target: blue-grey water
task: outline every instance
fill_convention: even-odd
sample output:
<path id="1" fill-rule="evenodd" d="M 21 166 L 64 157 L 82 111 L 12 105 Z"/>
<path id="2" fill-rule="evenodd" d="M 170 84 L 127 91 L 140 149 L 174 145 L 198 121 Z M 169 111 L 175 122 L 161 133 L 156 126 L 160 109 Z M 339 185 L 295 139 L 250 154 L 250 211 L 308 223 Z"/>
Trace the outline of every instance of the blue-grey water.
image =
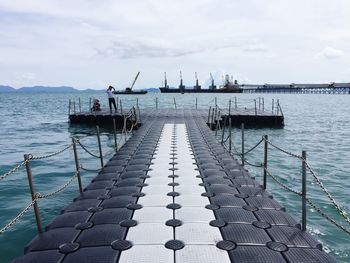
<path id="1" fill-rule="evenodd" d="M 307 151 L 307 159 L 326 187 L 333 195 L 343 210 L 350 214 L 350 182 L 349 178 L 350 166 L 350 95 L 280 94 L 264 94 L 265 110 L 271 110 L 271 100 L 279 98 L 285 117 L 285 127 L 281 129 L 246 129 L 245 134 L 245 149 L 249 149 L 266 134 L 273 143 L 295 154 L 301 154 L 302 149 Z M 68 122 L 68 99 L 75 99 L 78 111 L 78 95 L 81 99 L 82 110 L 88 110 L 89 97 L 100 98 L 103 108 L 107 108 L 107 97 L 103 92 L 93 92 L 74 94 L 0 94 L 0 176 L 21 162 L 25 153 L 31 153 L 36 156 L 54 152 L 63 148 L 70 143 L 71 136 L 81 137 L 81 142 L 96 152 L 97 145 L 94 128 L 70 126 Z M 56 157 L 32 162 L 32 168 L 36 190 L 41 193 L 46 193 L 56 189 L 65 183 L 74 173 L 75 166 L 72 151 L 68 150 Z M 23 166 L 18 172 L 0 181 L 0 229 L 19 213 L 31 201 L 25 170 Z M 198 98 L 198 107 L 208 109 L 209 105 L 213 105 L 215 95 L 220 107 L 227 107 L 229 98 L 233 99 L 235 95 L 219 94 L 214 95 L 206 94 L 157 94 L 134 96 L 123 96 L 123 109 L 135 104 L 138 97 L 140 107 L 155 107 L 155 98 L 158 97 L 159 108 L 173 107 L 174 97 L 178 107 L 194 108 L 196 96 Z M 324 249 L 342 262 L 350 262 L 350 236 L 338 229 L 318 215 L 308 205 L 308 231 L 323 244 Z M 0 263 L 6 263 L 23 254 L 23 248 L 37 234 L 32 209 L 12 227 L 0 236 Z M 299 191 L 301 187 L 301 161 L 269 147 L 268 166 L 272 174 L 279 177 L 287 185 Z M 69 202 L 78 194 L 78 184 L 74 181 L 64 192 L 47 199 L 38 201 L 44 226 L 48 224 L 61 210 Z M 268 189 L 281 204 L 299 221 L 301 217 L 301 202 L 300 198 L 284 190 L 269 178 Z M 311 200 L 343 226 L 350 229 L 350 224 L 346 223 L 330 203 L 308 173 L 308 193 Z M 253 107 L 258 94 L 236 94 L 238 107 Z M 78 152 L 83 166 L 90 169 L 99 169 L 99 161 L 80 150 Z M 113 137 L 109 130 L 102 130 L 102 142 L 104 153 L 110 152 L 113 146 Z M 263 157 L 263 149 L 260 145 L 257 150 L 246 156 L 249 163 L 261 164 Z M 97 172 L 82 172 L 84 186 L 95 176 Z M 234 143 L 239 152 L 241 143 L 239 129 L 234 129 Z M 246 166 L 258 180 L 262 179 L 262 169 Z"/>

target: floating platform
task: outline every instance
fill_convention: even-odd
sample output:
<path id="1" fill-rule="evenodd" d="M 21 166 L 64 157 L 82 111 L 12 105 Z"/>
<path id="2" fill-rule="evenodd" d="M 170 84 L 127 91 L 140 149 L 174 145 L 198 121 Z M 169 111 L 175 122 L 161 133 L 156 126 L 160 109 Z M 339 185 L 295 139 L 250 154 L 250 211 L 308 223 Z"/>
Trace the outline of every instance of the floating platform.
<path id="1" fill-rule="evenodd" d="M 119 112 L 115 113 L 111 113 L 110 111 L 90 111 L 88 112 L 79 112 L 73 113 L 69 115 L 69 122 L 73 124 L 99 125 L 102 126 L 113 126 L 113 121 L 114 119 L 117 127 L 118 128 L 123 128 L 125 115 Z"/>
<path id="2" fill-rule="evenodd" d="M 157 115 L 150 112 L 143 124 L 106 165 L 103 169 L 74 201 L 63 208 L 62 213 L 47 226 L 45 232 L 36 236 L 25 248 L 25 255 L 14 260 L 13 263 L 93 263 L 100 262 L 137 263 L 172 262 L 176 263 L 249 262 L 336 262 L 334 258 L 322 250 L 322 245 L 306 232 L 302 231 L 297 221 L 285 211 L 284 207 L 273 198 L 223 147 L 217 140 L 206 124 L 206 116 L 199 111 L 185 110 L 163 110 Z"/>
<path id="3" fill-rule="evenodd" d="M 243 108 L 233 108 L 229 111 L 228 109 L 221 109 L 219 120 L 222 128 L 223 125 L 229 126 L 229 119 L 231 119 L 231 125 L 234 127 L 240 127 L 243 122 L 245 127 L 276 128 L 284 128 L 284 115 L 272 113 L 267 111 Z M 106 126 L 113 126 L 113 118 L 116 122 L 117 128 L 123 128 L 125 115 L 118 113 L 111 113 L 108 111 L 100 111 L 98 112 L 79 112 L 69 115 L 70 124 L 71 123 Z M 165 117 L 167 114 L 171 116 L 178 113 L 184 113 L 184 114 L 200 116 L 207 119 L 208 125 L 212 122 L 211 128 L 215 128 L 216 122 L 208 118 L 208 110 L 200 109 L 175 110 L 169 109 L 154 109 L 149 108 L 141 110 L 140 115 L 142 122 L 147 118 L 156 118 L 157 116 L 161 116 Z"/>

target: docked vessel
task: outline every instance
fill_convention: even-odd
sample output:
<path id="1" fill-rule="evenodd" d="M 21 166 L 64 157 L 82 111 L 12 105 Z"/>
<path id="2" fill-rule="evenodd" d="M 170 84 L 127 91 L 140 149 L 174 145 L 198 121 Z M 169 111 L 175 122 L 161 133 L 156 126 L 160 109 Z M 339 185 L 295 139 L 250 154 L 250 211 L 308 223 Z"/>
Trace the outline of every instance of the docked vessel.
<path id="1" fill-rule="evenodd" d="M 230 80 L 229 75 L 226 75 L 225 78 L 223 85 L 218 88 L 217 87 L 214 82 L 214 79 L 210 73 L 211 83 L 211 84 L 208 89 L 202 89 L 201 85 L 199 85 L 197 73 L 195 73 L 195 77 L 196 81 L 195 85 L 193 87 L 189 87 L 187 88 L 183 83 L 182 74 L 180 70 L 180 84 L 178 88 L 170 88 L 167 82 L 166 71 L 164 74 L 164 86 L 159 88 L 162 94 L 163 93 L 217 93 L 241 93 L 244 91 L 243 90 L 236 80 L 234 82 Z"/>
<path id="2" fill-rule="evenodd" d="M 124 90 L 120 91 L 114 91 L 114 94 L 119 95 L 136 95 L 145 94 L 148 92 L 144 90 L 135 90 L 137 91 L 132 90 L 140 73 L 141 72 L 138 72 L 130 87 L 128 87 Z"/>

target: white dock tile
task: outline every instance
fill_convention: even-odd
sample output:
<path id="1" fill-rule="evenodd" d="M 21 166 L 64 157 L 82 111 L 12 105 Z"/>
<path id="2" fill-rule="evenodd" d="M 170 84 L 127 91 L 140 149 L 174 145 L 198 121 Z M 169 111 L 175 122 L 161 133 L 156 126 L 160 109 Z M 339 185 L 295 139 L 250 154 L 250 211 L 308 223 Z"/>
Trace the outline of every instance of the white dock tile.
<path id="1" fill-rule="evenodd" d="M 136 210 L 132 218 L 140 223 L 163 223 L 163 224 L 168 220 L 173 218 L 173 211 L 164 207 L 143 207 L 142 209 L 138 210 Z"/>
<path id="2" fill-rule="evenodd" d="M 186 246 L 182 249 L 175 252 L 176 263 L 230 263 L 231 261 L 230 260 L 227 252 L 223 250 L 218 249 L 216 246 L 212 245 L 189 245 L 187 246 Z"/>
<path id="3" fill-rule="evenodd" d="M 175 203 L 181 204 L 182 207 L 200 207 L 205 208 L 205 206 L 209 204 L 209 201 L 207 197 L 204 197 L 200 195 L 186 194 L 188 195 L 181 195 L 177 197 L 175 197 Z M 175 191 L 177 191 L 176 188 Z"/>
<path id="4" fill-rule="evenodd" d="M 198 195 L 200 196 L 204 191 L 205 193 L 205 188 L 201 186 L 197 185 L 201 182 L 198 180 L 197 180 L 194 185 L 182 184 L 178 186 L 175 187 L 177 192 L 178 192 L 182 195 L 188 195 L 192 194 L 194 195 Z M 177 183 L 177 180 L 176 181 Z"/>
<path id="5" fill-rule="evenodd" d="M 166 207 L 166 205 L 173 202 L 173 198 L 164 194 L 157 194 L 153 195 L 149 194 L 150 195 L 145 194 L 147 195 L 141 198 L 140 198 L 138 203 L 142 205 L 143 206 L 154 206 Z"/>
<path id="6" fill-rule="evenodd" d="M 164 244 L 168 241 L 173 239 L 173 228 L 165 225 L 165 223 L 141 223 L 136 226 L 129 229 L 126 239 L 131 241 L 132 243 L 136 245 L 143 244 L 143 245 L 148 244 Z"/>
<path id="7" fill-rule="evenodd" d="M 122 251 L 119 261 L 119 263 L 154 263 L 158 262 L 165 263 L 174 263 L 174 252 L 164 247 L 164 245 L 134 245 L 133 247 L 128 250 Z"/>
<path id="8" fill-rule="evenodd" d="M 223 239 L 222 237 L 219 229 L 215 227 L 210 226 L 209 223 L 185 223 L 181 226 L 176 228 L 175 233 L 175 238 L 180 240 L 184 242 L 186 245 L 189 244 L 210 244 L 214 245 L 218 242 Z"/>
<path id="9" fill-rule="evenodd" d="M 215 219 L 215 217 L 212 211 L 202 207 L 182 207 L 181 209 L 175 210 L 175 218 L 180 220 L 184 222 L 199 222 L 208 223 L 208 225 L 210 221 Z"/>
<path id="10" fill-rule="evenodd" d="M 166 195 L 168 192 L 172 191 L 172 187 L 171 187 L 166 184 L 162 185 L 157 185 L 149 184 L 148 186 L 144 187 L 142 192 L 143 192 L 147 195 L 153 195 L 157 194 L 162 195 L 162 194 Z M 148 184 L 148 180 L 144 181 Z"/>

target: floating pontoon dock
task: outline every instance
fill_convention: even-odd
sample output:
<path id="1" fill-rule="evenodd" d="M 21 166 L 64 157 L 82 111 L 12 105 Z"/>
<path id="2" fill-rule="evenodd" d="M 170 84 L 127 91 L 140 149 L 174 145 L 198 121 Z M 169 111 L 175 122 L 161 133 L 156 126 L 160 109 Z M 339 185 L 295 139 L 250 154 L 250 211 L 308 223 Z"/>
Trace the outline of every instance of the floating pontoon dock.
<path id="1" fill-rule="evenodd" d="M 47 227 L 45 232 L 36 236 L 26 247 L 24 256 L 14 260 L 14 263 L 30 262 L 43 263 L 78 263 L 117 262 L 122 263 L 189 262 L 193 263 L 218 262 L 335 262 L 335 259 L 323 251 L 320 243 L 303 230 L 292 216 L 285 212 L 284 208 L 230 155 L 216 139 L 207 124 L 207 114 L 197 110 L 163 110 L 143 115 L 142 125 L 77 198 L 63 209 L 61 215 L 57 216 Z"/>

